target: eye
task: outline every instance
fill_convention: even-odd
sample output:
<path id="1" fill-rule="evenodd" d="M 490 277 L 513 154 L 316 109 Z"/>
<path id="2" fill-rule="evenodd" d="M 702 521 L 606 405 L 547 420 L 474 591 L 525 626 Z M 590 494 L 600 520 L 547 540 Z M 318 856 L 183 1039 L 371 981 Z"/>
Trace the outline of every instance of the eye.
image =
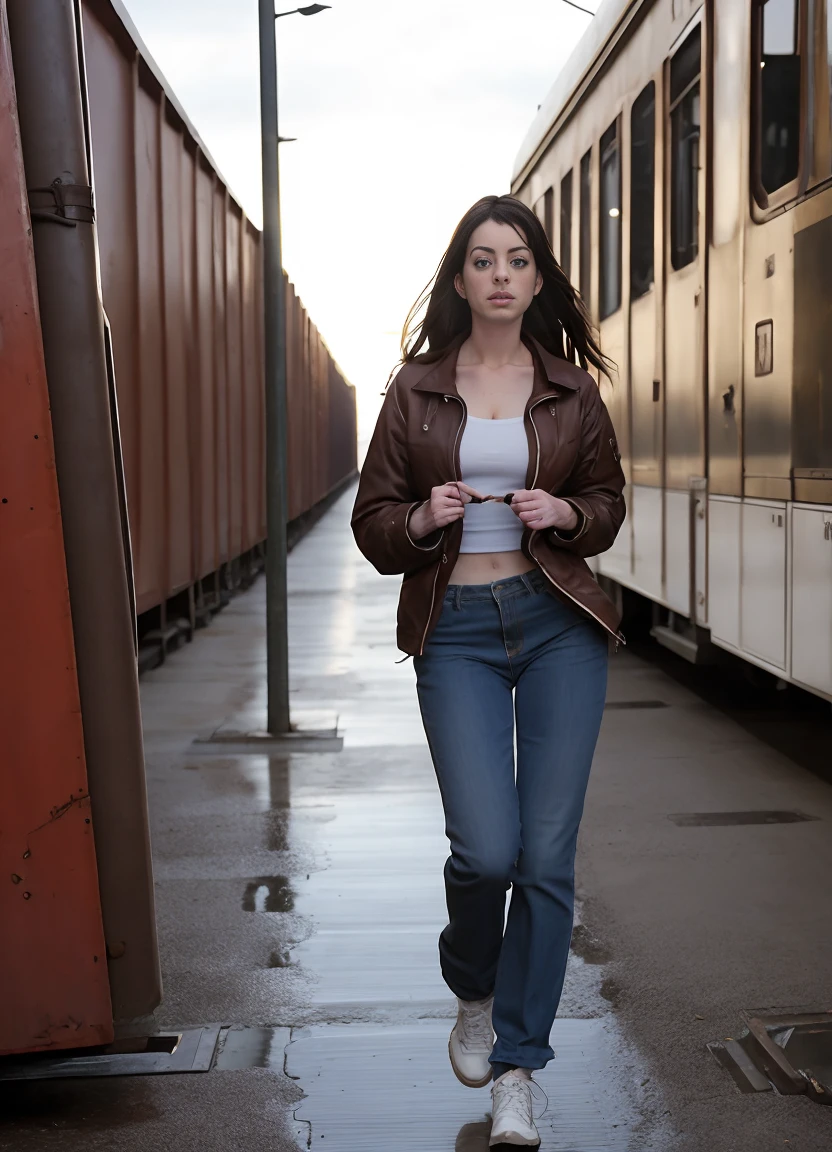
<path id="1" fill-rule="evenodd" d="M 488 266 L 491 262 L 485 257 L 479 257 L 474 260 L 474 266 L 477 268 L 483 268 Z"/>
<path id="2" fill-rule="evenodd" d="M 529 262 L 528 259 L 521 257 L 515 257 L 512 261 L 512 266 L 521 268 L 528 266 Z"/>

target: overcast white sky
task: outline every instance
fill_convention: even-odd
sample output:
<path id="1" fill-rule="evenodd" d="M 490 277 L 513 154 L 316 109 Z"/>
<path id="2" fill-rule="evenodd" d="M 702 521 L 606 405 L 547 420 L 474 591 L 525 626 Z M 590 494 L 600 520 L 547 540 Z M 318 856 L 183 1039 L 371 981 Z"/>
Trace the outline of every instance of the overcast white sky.
<path id="1" fill-rule="evenodd" d="M 280 147 L 284 263 L 312 317 L 358 395 L 360 428 L 364 436 L 372 426 L 384 383 L 398 356 L 398 339 L 407 310 L 433 272 L 460 215 L 481 195 L 508 191 L 514 157 L 543 97 L 589 21 L 589 17 L 557 0 L 334 0 L 331 9 L 313 17 L 289 16 L 277 22 L 281 135 L 299 138 Z M 257 0 L 125 0 L 136 26 L 249 217 L 261 220 Z M 592 9 L 597 0 L 581 0 Z"/>

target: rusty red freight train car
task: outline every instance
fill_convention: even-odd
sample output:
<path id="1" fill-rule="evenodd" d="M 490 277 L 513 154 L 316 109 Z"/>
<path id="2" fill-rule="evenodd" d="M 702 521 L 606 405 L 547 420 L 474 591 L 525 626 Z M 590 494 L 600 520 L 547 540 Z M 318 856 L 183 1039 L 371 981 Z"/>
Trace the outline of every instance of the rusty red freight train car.
<path id="1" fill-rule="evenodd" d="M 0 912 L 14 946 L 0 950 L 0 1054 L 93 1046 L 112 1041 L 117 1026 L 148 1016 L 161 997 L 132 607 L 138 608 L 141 662 L 154 662 L 261 564 L 266 536 L 261 238 L 231 193 L 116 0 L 0 0 L 0 388 L 5 406 L 0 426 L 0 627 L 5 646 L 0 668 L 0 774 L 9 799 L 0 818 L 0 853 L 6 870 Z M 356 473 L 355 398 L 292 289 L 287 283 L 289 492 L 290 540 L 297 537 Z"/>
<path id="2" fill-rule="evenodd" d="M 176 620 L 191 626 L 201 607 L 210 606 L 244 573 L 265 537 L 261 237 L 229 190 L 200 138 L 144 46 L 119 0 L 83 0 L 82 9 L 103 299 L 112 332 L 138 611 L 164 654 L 165 640 L 176 640 Z M 355 397 L 289 283 L 286 293 L 288 340 L 288 503 L 290 520 L 302 524 L 356 473 Z"/>

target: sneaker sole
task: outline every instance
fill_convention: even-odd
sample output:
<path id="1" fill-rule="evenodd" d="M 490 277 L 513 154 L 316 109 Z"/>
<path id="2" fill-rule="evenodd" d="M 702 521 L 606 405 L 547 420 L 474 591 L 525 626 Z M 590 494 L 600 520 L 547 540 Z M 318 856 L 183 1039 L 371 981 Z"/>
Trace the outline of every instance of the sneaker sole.
<path id="1" fill-rule="evenodd" d="M 459 1069 L 454 1059 L 451 1042 L 449 1038 L 448 1047 L 449 1057 L 452 1068 L 457 1079 L 464 1085 L 471 1088 L 481 1088 L 487 1086 L 490 1082 L 492 1078 L 492 1073 L 490 1069 L 486 1077 L 479 1080 L 471 1080 L 465 1077 Z"/>
<path id="2" fill-rule="evenodd" d="M 510 1145 L 532 1147 L 539 1148 L 541 1143 L 540 1137 L 531 1140 L 518 1133 L 508 1132 L 489 1139 L 489 1146 L 502 1145 L 506 1144 Z"/>

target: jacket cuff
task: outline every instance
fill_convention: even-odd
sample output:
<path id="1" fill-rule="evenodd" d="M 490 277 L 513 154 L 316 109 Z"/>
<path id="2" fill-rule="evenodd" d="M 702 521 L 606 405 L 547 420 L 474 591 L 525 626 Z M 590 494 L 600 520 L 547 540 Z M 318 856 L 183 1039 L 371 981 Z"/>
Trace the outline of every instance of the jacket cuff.
<path id="1" fill-rule="evenodd" d="M 552 528 L 551 532 L 555 540 L 566 542 L 574 542 L 580 539 L 589 529 L 592 516 L 587 514 L 585 508 L 574 499 L 565 498 L 565 502 L 569 504 L 575 511 L 578 517 L 578 524 L 571 530 Z"/>
<path id="2" fill-rule="evenodd" d="M 422 501 L 414 504 L 410 507 L 406 514 L 405 521 L 405 532 L 409 543 L 415 548 L 421 551 L 429 552 L 434 551 L 441 541 L 443 535 L 442 530 L 438 528 L 432 534 L 422 539 L 427 542 L 421 543 L 414 539 L 410 531 L 410 520 L 413 513 L 416 509 L 423 506 L 428 501 Z"/>

